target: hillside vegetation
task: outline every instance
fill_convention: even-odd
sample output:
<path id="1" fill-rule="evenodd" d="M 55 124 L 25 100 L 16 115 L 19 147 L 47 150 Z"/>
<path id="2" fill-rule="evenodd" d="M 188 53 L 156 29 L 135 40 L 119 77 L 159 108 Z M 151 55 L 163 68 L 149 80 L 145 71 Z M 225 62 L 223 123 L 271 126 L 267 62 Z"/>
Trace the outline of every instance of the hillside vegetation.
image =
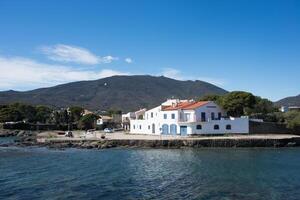
<path id="1" fill-rule="evenodd" d="M 210 94 L 216 94 L 221 95 L 227 93 L 227 91 L 214 85 L 201 81 L 181 81 L 168 78 L 162 76 L 160 77 L 143 75 L 139 76 L 115 76 L 92 81 L 83 81 L 70 83 L 48 88 L 43 88 L 30 91 L 20 92 L 12 91 L 0 92 L 0 104 L 5 104 L 19 102 L 37 105 L 45 105 L 59 108 L 73 106 L 80 106 L 92 110 L 101 110 L 118 109 L 124 112 L 129 111 L 133 111 L 143 107 L 150 108 L 158 105 L 162 102 L 169 98 L 191 99 Z"/>

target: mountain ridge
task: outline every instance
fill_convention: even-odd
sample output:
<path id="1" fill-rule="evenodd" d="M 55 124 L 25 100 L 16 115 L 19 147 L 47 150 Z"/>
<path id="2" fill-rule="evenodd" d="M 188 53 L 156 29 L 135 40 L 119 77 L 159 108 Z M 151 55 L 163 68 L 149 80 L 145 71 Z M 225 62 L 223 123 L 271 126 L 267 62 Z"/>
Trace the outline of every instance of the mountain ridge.
<path id="1" fill-rule="evenodd" d="M 182 81 L 169 78 L 162 76 L 138 75 L 131 76 L 112 76 L 96 80 L 72 82 L 58 85 L 52 87 L 42 88 L 26 91 L 17 91 L 11 90 L 0 92 L 0 104 L 4 104 L 16 102 L 30 103 L 35 105 L 40 104 L 55 107 L 82 106 L 88 109 L 97 110 L 120 109 L 124 111 L 131 111 L 143 107 L 150 108 L 159 104 L 168 98 L 179 98 L 183 99 L 190 98 L 197 98 L 209 94 L 224 94 L 228 91 L 214 85 L 200 80 L 192 81 Z"/>
<path id="2" fill-rule="evenodd" d="M 282 99 L 275 102 L 275 105 L 282 106 L 300 106 L 300 93 L 299 95 L 287 97 Z"/>

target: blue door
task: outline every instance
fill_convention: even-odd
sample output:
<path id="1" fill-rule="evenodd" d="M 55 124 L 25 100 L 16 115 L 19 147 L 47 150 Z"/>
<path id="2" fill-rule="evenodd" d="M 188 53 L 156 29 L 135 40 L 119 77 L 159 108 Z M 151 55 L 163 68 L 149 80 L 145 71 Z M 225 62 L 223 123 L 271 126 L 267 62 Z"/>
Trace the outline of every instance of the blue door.
<path id="1" fill-rule="evenodd" d="M 162 127 L 162 134 L 169 134 L 169 126 L 167 124 L 163 124 Z"/>
<path id="2" fill-rule="evenodd" d="M 187 134 L 187 126 L 180 126 L 180 133 L 182 136 L 186 136 Z"/>
<path id="3" fill-rule="evenodd" d="M 170 127 L 170 134 L 175 135 L 177 134 L 177 125 L 175 124 L 171 124 Z"/>

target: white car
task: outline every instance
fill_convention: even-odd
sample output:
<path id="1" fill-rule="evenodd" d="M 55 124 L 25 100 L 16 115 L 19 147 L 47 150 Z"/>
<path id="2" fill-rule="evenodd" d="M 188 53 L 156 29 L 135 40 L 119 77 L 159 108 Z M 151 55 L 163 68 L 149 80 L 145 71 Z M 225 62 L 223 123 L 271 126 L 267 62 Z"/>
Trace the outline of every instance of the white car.
<path id="1" fill-rule="evenodd" d="M 70 131 L 66 131 L 65 133 L 65 137 L 73 137 L 73 133 Z"/>
<path id="2" fill-rule="evenodd" d="M 106 133 L 113 133 L 114 132 L 113 129 L 109 128 L 105 128 L 104 131 Z"/>

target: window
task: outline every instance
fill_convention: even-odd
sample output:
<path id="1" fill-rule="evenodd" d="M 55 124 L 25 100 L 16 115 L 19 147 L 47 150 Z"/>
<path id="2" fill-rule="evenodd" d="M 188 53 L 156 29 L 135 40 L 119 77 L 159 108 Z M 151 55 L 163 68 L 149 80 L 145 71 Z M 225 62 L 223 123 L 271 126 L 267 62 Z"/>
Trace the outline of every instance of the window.
<path id="1" fill-rule="evenodd" d="M 155 131 L 155 124 L 152 124 L 152 132 L 154 135 Z"/>
<path id="2" fill-rule="evenodd" d="M 201 112 L 201 120 L 202 122 L 206 121 L 206 116 L 205 112 Z"/>
<path id="3" fill-rule="evenodd" d="M 202 126 L 201 125 L 197 125 L 196 128 L 198 130 L 202 129 Z"/>
<path id="4" fill-rule="evenodd" d="M 219 130 L 219 125 L 214 125 L 214 130 Z"/>
<path id="5" fill-rule="evenodd" d="M 151 112 L 151 118 L 153 118 L 153 112 Z"/>
<path id="6" fill-rule="evenodd" d="M 141 125 L 139 127 L 141 130 Z"/>
<path id="7" fill-rule="evenodd" d="M 150 130 L 150 125 L 148 125 L 148 129 Z"/>
<path id="8" fill-rule="evenodd" d="M 189 113 L 185 113 L 185 121 L 187 121 L 187 122 L 191 120 L 191 114 Z"/>
<path id="9" fill-rule="evenodd" d="M 133 125 L 133 129 L 135 129 L 135 125 Z"/>
<path id="10" fill-rule="evenodd" d="M 172 119 L 175 119 L 175 115 L 174 112 L 171 116 Z"/>
<path id="11" fill-rule="evenodd" d="M 214 120 L 215 120 L 215 113 L 212 112 L 211 115 L 211 119 Z"/>
<path id="12" fill-rule="evenodd" d="M 227 124 L 229 125 L 226 125 L 226 130 L 231 130 L 231 125 Z"/>
<path id="13" fill-rule="evenodd" d="M 221 112 L 219 112 L 218 114 L 218 118 L 220 121 L 221 117 Z"/>
<path id="14" fill-rule="evenodd" d="M 164 114 L 164 119 L 167 119 L 167 114 Z"/>

